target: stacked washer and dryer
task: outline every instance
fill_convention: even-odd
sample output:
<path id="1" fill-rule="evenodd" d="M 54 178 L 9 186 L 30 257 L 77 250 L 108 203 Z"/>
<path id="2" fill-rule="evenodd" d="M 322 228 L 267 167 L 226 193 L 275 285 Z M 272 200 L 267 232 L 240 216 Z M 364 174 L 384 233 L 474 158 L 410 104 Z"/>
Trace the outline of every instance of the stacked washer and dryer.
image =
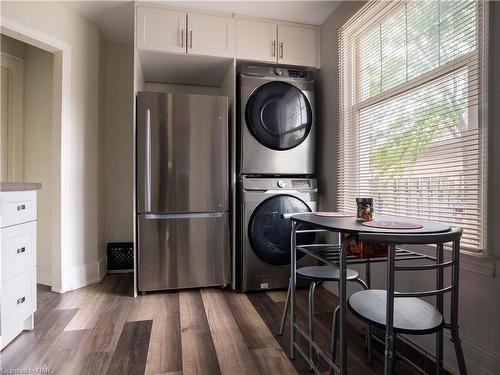
<path id="1" fill-rule="evenodd" d="M 284 213 L 295 213 L 317 211 L 317 181 L 312 177 L 314 173 L 315 138 L 315 113 L 313 72 L 311 70 L 257 65 L 245 65 L 240 68 L 238 80 L 239 110 L 239 133 L 237 137 L 238 169 L 237 255 L 236 253 L 238 287 L 244 291 L 287 288 L 290 272 L 290 241 L 291 221 L 280 217 Z M 314 241 L 314 234 L 306 233 L 297 238 L 298 243 Z M 310 259 L 301 258 L 299 265 L 313 264 Z"/>

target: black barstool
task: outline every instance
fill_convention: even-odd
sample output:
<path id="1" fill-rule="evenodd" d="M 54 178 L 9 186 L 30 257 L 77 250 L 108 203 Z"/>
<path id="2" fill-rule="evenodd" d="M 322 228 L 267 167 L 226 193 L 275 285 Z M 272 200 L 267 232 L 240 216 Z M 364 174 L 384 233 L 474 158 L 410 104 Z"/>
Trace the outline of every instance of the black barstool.
<path id="1" fill-rule="evenodd" d="M 461 375 L 467 374 L 466 367 L 458 330 L 458 302 L 460 242 L 462 228 L 452 228 L 449 232 L 420 235 L 377 234 L 359 233 L 360 241 L 368 242 L 389 243 L 387 274 L 387 290 L 366 290 L 355 293 L 348 298 L 348 308 L 355 316 L 369 324 L 386 330 L 385 374 L 393 374 L 393 365 L 396 352 L 394 346 L 397 334 L 422 335 L 436 333 L 436 374 L 441 375 L 443 371 L 443 328 L 450 329 L 456 353 L 459 370 Z M 431 244 L 437 243 L 436 257 L 432 263 L 419 265 L 395 266 L 395 258 L 396 244 Z M 415 292 L 399 292 L 394 290 L 395 272 L 400 271 L 419 271 L 436 270 L 436 288 L 432 290 L 427 290 Z M 450 323 L 445 322 L 443 314 L 443 295 L 451 291 Z M 444 261 L 443 246 L 447 242 L 453 242 L 452 251 L 452 260 Z M 444 280 L 443 269 L 451 266 L 451 282 L 449 286 L 444 286 Z M 424 301 L 420 297 L 436 296 L 436 307 Z"/>
<path id="2" fill-rule="evenodd" d="M 314 341 L 314 316 L 315 312 L 314 303 L 314 295 L 317 284 L 326 281 L 334 281 L 338 282 L 340 279 L 340 268 L 333 266 L 310 266 L 297 269 L 296 274 L 299 277 L 311 281 L 308 298 L 309 306 L 308 318 L 310 339 Z M 336 343 L 339 306 L 334 311 L 332 322 L 332 328 L 331 351 L 332 361 L 335 361 L 336 351 Z M 279 335 L 281 336 L 283 332 L 289 305 L 291 289 L 290 282 L 289 284 L 280 326 Z M 366 283 L 359 278 L 359 273 L 351 269 L 347 269 L 347 280 L 360 284 L 365 291 L 369 289 Z M 371 339 L 371 332 L 370 325 L 367 323 L 365 334 L 365 342 L 368 353 L 368 362 L 372 362 Z M 310 358 L 312 362 L 313 347 L 310 344 L 309 349 Z"/>

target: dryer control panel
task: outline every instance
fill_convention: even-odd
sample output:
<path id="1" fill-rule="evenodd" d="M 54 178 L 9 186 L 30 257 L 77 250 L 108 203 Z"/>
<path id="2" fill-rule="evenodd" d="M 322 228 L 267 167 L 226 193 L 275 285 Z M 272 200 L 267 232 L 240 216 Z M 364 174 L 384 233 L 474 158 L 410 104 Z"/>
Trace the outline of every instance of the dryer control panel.
<path id="1" fill-rule="evenodd" d="M 303 69 L 283 67 L 278 67 L 258 65 L 242 65 L 241 68 L 241 75 L 262 77 L 271 78 L 278 78 L 276 77 L 313 81 L 314 71 L 310 69 Z"/>

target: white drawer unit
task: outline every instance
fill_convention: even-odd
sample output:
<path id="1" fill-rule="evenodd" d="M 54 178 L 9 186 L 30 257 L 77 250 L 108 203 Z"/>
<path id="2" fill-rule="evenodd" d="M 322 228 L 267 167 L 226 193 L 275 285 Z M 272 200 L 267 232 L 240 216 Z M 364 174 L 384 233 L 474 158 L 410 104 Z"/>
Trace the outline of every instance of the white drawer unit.
<path id="1" fill-rule="evenodd" d="M 2 303 L 1 307 L 2 323 L 13 320 L 24 320 L 35 312 L 36 298 L 36 269 L 33 268 L 19 275 L 2 285 Z"/>
<path id="2" fill-rule="evenodd" d="M 0 227 L 2 228 L 18 224 L 36 220 L 36 191 L 28 191 L 24 192 L 2 192 L 0 195 Z"/>
<path id="3" fill-rule="evenodd" d="M 0 350 L 6 346 L 18 335 L 24 330 L 30 330 L 34 328 L 34 322 L 33 315 L 36 309 L 36 243 L 37 239 L 36 204 L 36 191 L 0 191 L 0 220 L 1 225 L 0 232 L 0 322 Z"/>
<path id="4" fill-rule="evenodd" d="M 36 221 L 26 223 L 12 226 L 3 229 L 1 235 L 1 247 L 2 251 L 1 256 L 1 282 L 4 283 L 10 280 L 16 276 L 36 266 Z"/>
<path id="5" fill-rule="evenodd" d="M 20 333 L 26 329 L 33 329 L 33 315 L 36 310 L 36 267 L 33 268 L 14 278 L 8 282 L 2 285 L 1 307 L 0 311 L 1 317 L 1 335 L 0 350 L 6 346 Z"/>

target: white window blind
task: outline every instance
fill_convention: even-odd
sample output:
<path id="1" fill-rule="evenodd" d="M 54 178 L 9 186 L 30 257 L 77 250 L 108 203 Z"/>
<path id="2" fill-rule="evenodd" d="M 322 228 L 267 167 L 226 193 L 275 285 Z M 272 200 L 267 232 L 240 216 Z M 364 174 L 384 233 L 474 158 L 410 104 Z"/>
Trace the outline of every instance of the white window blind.
<path id="1" fill-rule="evenodd" d="M 471 251 L 483 251 L 485 244 L 485 210 L 484 203 L 486 180 L 485 108 L 486 104 L 485 74 L 486 48 L 486 3 L 469 1 L 408 0 L 403 2 L 371 1 L 339 29 L 340 82 L 338 148 L 338 208 L 342 210 L 355 210 L 355 197 L 373 197 L 376 213 L 405 216 L 442 222 L 463 227 L 462 248 Z"/>

